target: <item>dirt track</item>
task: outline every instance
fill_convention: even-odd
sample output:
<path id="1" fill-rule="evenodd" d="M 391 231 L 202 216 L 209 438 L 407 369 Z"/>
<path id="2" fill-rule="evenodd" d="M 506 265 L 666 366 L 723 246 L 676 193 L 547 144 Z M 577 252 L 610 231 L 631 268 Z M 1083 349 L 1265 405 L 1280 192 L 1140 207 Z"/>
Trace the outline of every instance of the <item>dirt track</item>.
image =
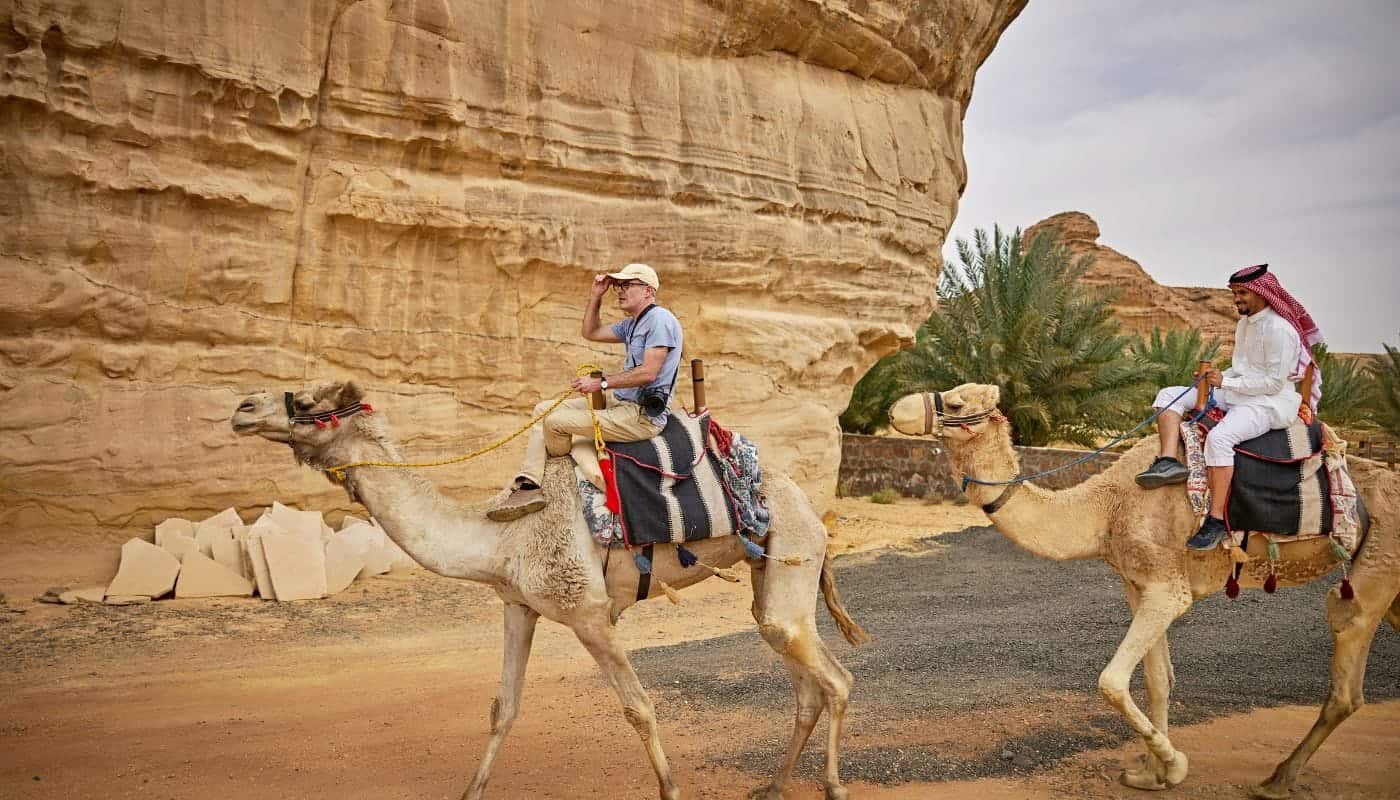
<path id="1" fill-rule="evenodd" d="M 7 690 L 0 702 L 0 798 L 456 798 L 483 746 L 499 668 L 499 606 L 484 588 L 418 575 L 363 582 L 337 598 L 307 604 L 171 601 L 129 608 L 38 607 L 0 621 Z M 1115 579 L 1097 563 L 1049 564 L 1017 552 L 991 531 L 974 529 L 915 542 L 907 549 L 843 557 L 837 574 L 849 608 L 879 639 L 864 649 L 834 648 L 857 677 L 843 768 L 855 797 L 888 800 L 1144 796 L 1112 783 L 1124 757 L 1136 751 L 1125 726 L 1098 701 L 1094 680 L 1129 618 Z M 1200 604 L 1173 632 L 1178 683 L 1173 708 L 1176 741 L 1192 758 L 1192 776 L 1171 798 L 1242 797 L 1244 784 L 1263 778 L 1311 724 L 1326 686 L 1327 645 L 1319 600 L 1326 585 Z M 653 690 L 676 777 L 688 798 L 740 798 L 776 765 L 791 722 L 790 690 L 780 663 L 751 630 L 745 589 L 712 581 L 688 591 L 682 608 L 655 601 L 628 612 L 621 625 L 644 683 Z M 653 798 L 656 790 L 639 745 L 582 649 L 558 626 L 543 624 L 532 657 L 523 716 L 504 749 L 488 796 L 499 798 Z M 1400 633 L 1378 632 L 1367 677 L 1369 705 L 1340 728 L 1304 773 L 1299 798 L 1400 798 Z M 947 506 L 876 506 L 843 500 L 843 541 L 904 537 L 921 526 L 973 519 Z M 821 797 L 813 778 L 818 748 L 809 746 L 809 764 L 792 797 Z"/>

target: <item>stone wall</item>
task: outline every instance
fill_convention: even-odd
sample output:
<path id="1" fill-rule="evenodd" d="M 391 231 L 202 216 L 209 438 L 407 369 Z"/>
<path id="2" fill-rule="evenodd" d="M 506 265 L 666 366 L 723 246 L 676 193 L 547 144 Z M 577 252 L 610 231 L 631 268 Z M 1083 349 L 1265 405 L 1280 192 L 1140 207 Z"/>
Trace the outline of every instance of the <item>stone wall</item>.
<path id="1" fill-rule="evenodd" d="M 661 298 L 686 325 L 686 355 L 708 361 L 712 404 L 725 422 L 752 436 L 819 501 L 834 489 L 840 435 L 835 421 L 856 379 L 878 358 L 907 343 L 933 307 L 942 246 L 966 179 L 961 126 L 977 70 L 1026 0 L 752 0 L 481 2 L 437 0 L 10 0 L 0 13 L 0 405 L 0 544 L 128 536 L 172 515 L 189 517 L 281 499 L 309 509 L 344 508 L 344 494 L 266 442 L 234 439 L 227 421 L 247 391 L 297 388 L 324 378 L 359 380 L 412 459 L 455 456 L 517 428 L 535 402 L 563 390 L 578 363 L 620 364 L 620 350 L 580 341 L 579 320 L 592 274 L 640 259 L 662 274 Z M 503 483 L 521 452 L 518 444 L 477 462 L 431 473 L 438 484 L 464 495 Z"/>
<path id="2" fill-rule="evenodd" d="M 846 496 L 867 495 L 884 488 L 894 489 L 903 496 L 946 500 L 961 497 L 960 477 L 951 476 L 949 460 L 934 440 L 845 434 L 842 438 L 842 460 L 838 483 L 838 494 Z M 1119 458 L 1118 453 L 1106 452 L 1068 469 L 1034 480 L 1037 486 L 1057 490 L 1073 486 L 1106 469 Z M 1023 474 L 1031 474 L 1058 467 L 1085 456 L 1086 451 L 1016 446 Z"/>

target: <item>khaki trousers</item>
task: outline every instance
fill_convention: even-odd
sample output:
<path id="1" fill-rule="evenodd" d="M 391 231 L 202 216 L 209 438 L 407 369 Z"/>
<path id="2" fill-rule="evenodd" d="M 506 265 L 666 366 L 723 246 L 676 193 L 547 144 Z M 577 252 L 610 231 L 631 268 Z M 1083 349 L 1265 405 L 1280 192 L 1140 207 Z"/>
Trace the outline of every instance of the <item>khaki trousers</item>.
<path id="1" fill-rule="evenodd" d="M 531 429 L 528 435 L 525 458 L 517 477 L 527 479 L 539 485 L 542 478 L 547 457 L 572 453 L 585 477 L 601 488 L 603 483 L 593 442 L 592 420 L 588 408 L 588 398 L 580 396 L 568 399 Z M 645 440 L 657 435 L 662 429 L 643 414 L 639 404 L 611 399 L 607 408 L 595 412 L 605 440 L 628 442 Z M 534 415 L 542 414 L 555 401 L 551 399 L 536 404 Z"/>

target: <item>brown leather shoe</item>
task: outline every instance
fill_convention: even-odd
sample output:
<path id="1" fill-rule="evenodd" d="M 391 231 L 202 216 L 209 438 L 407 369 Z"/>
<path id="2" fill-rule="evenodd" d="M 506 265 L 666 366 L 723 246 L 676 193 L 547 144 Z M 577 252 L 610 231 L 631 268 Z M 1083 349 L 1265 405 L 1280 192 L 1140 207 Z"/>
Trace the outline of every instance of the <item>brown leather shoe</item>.
<path id="1" fill-rule="evenodd" d="M 538 488 L 529 489 L 515 488 L 501 501 L 494 507 L 488 510 L 486 515 L 490 520 L 498 522 L 509 522 L 520 518 L 543 509 L 546 505 L 546 500 L 542 489 Z"/>

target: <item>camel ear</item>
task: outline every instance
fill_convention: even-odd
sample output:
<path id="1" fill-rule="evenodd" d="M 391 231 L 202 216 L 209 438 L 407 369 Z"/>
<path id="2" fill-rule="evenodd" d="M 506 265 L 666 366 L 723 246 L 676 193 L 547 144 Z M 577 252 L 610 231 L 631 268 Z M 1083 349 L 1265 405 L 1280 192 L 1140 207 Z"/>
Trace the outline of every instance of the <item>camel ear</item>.
<path id="1" fill-rule="evenodd" d="M 1000 396 L 1000 387 L 992 384 L 990 395 L 991 406 L 995 408 L 999 406 Z"/>
<path id="2" fill-rule="evenodd" d="M 358 385 L 353 381 L 347 381 L 341 385 L 339 394 L 336 403 L 336 407 L 345 407 L 362 401 L 363 393 Z"/>

